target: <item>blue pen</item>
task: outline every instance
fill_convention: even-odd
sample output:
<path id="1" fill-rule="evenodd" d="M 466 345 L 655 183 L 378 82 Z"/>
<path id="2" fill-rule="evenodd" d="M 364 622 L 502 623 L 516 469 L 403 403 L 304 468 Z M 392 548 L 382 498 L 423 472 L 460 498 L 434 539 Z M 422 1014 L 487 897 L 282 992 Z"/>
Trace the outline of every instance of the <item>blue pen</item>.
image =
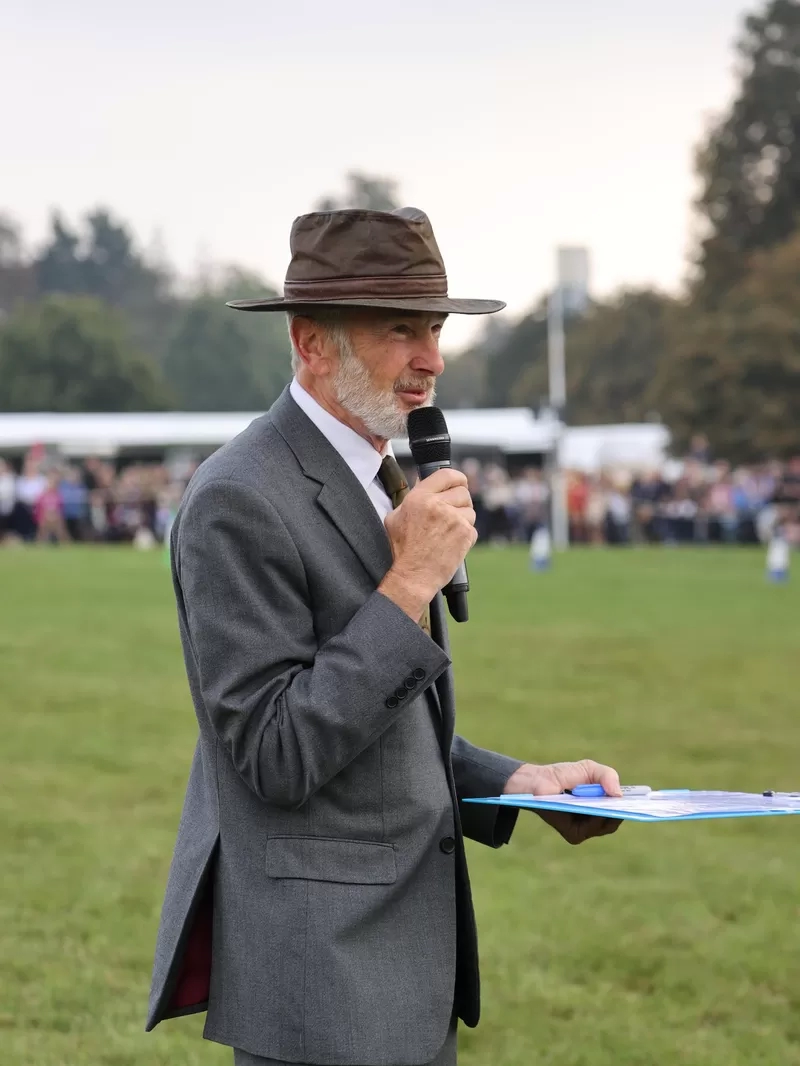
<path id="1" fill-rule="evenodd" d="M 624 798 L 637 797 L 649 797 L 656 798 L 691 794 L 691 789 L 676 789 L 654 790 L 648 786 L 640 785 L 628 785 L 620 787 Z M 577 798 L 598 798 L 607 796 L 601 784 L 586 784 L 574 786 L 571 790 L 566 790 L 567 793 Z"/>
<path id="2" fill-rule="evenodd" d="M 565 790 L 567 793 L 577 798 L 584 797 L 601 797 L 606 795 L 605 791 L 601 785 L 597 784 L 585 784 L 576 786 L 571 789 Z"/>
<path id="3" fill-rule="evenodd" d="M 589 784 L 577 785 L 566 792 L 577 798 L 605 797 L 607 794 L 601 784 Z M 642 796 L 650 795 L 652 791 L 649 786 L 637 785 L 630 785 L 626 786 L 621 786 L 623 797 Z"/>

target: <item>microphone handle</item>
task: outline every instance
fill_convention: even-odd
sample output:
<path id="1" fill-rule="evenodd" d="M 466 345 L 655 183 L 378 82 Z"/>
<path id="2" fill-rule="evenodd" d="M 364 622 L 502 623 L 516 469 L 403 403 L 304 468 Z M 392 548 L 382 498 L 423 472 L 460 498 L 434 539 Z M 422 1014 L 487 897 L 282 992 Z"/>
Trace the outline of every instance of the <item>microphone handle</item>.
<path id="1" fill-rule="evenodd" d="M 470 586 L 465 562 L 462 562 L 449 582 L 443 587 L 442 592 L 447 602 L 450 615 L 457 622 L 465 622 L 469 619 L 467 594 Z M 426 478 L 440 469 L 451 468 L 452 463 L 448 460 L 418 465 L 418 469 L 420 480 Z"/>

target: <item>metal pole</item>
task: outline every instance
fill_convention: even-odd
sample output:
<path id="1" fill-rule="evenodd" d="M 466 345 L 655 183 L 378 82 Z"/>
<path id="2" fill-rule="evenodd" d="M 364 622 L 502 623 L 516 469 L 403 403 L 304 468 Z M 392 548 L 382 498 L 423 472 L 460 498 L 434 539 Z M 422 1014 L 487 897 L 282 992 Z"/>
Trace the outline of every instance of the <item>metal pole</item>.
<path id="1" fill-rule="evenodd" d="M 563 300 L 562 289 L 559 284 L 550 294 L 548 300 L 548 354 L 549 400 L 551 408 L 561 416 L 566 400 L 565 355 Z"/>
<path id="2" fill-rule="evenodd" d="M 569 546 L 569 530 L 566 500 L 566 481 L 561 468 L 561 444 L 564 410 L 566 402 L 565 342 L 564 325 L 563 295 L 560 280 L 548 298 L 548 357 L 549 403 L 553 413 L 558 419 L 551 460 L 551 506 L 553 547 L 561 551 Z"/>

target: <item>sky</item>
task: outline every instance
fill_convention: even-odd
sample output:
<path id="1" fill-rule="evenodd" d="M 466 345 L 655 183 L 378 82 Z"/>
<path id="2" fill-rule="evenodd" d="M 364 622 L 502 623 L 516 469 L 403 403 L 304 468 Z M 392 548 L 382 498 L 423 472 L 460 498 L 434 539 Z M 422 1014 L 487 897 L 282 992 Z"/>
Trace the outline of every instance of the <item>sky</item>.
<path id="1" fill-rule="evenodd" d="M 144 246 L 158 246 L 181 274 L 193 274 L 206 263 L 237 263 L 281 286 L 287 264 L 290 222 L 323 195 L 342 192 L 345 174 L 352 169 L 397 179 L 402 201 L 427 211 L 445 259 L 451 295 L 505 299 L 512 315 L 522 314 L 554 283 L 556 247 L 574 244 L 589 247 L 592 294 L 603 298 L 622 286 L 651 284 L 675 292 L 685 277 L 695 230 L 693 152 L 710 121 L 727 107 L 735 88 L 734 43 L 749 5 L 731 0 L 549 0 L 406 0 L 389 4 L 367 0 L 143 0 L 124 6 L 101 0 L 9 0 L 0 6 L 0 208 L 17 218 L 32 246 L 44 238 L 53 208 L 74 222 L 95 205 L 108 206 L 131 227 Z M 461 317 L 446 324 L 450 348 L 468 342 L 477 323 Z"/>

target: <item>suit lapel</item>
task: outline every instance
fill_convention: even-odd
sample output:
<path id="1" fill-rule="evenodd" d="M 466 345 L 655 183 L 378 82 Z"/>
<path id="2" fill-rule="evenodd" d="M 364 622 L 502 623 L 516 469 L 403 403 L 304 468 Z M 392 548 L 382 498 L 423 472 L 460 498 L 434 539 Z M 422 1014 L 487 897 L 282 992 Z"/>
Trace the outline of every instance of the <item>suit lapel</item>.
<path id="1" fill-rule="evenodd" d="M 391 546 L 384 527 L 369 497 L 341 456 L 293 400 L 287 387 L 269 412 L 271 420 L 296 457 L 305 476 L 321 485 L 316 501 L 349 544 L 377 586 L 392 564 Z M 454 695 L 451 672 L 447 669 L 428 690 L 432 711 L 441 721 L 443 733 L 443 748 L 449 749 L 454 729 Z M 443 597 L 439 592 L 431 603 L 431 634 L 436 643 L 449 655 L 449 645 Z"/>
<path id="2" fill-rule="evenodd" d="M 342 475 L 331 478 L 323 485 L 317 498 L 318 503 L 351 546 L 376 584 L 381 582 L 392 563 L 392 554 L 389 539 L 370 499 L 348 467 L 344 463 L 346 476 Z"/>
<path id="3" fill-rule="evenodd" d="M 295 455 L 305 476 L 321 485 L 316 501 L 349 544 L 377 586 L 383 578 L 392 563 L 391 547 L 384 527 L 368 495 L 342 457 L 294 401 L 287 387 L 270 410 L 271 420 Z"/>

